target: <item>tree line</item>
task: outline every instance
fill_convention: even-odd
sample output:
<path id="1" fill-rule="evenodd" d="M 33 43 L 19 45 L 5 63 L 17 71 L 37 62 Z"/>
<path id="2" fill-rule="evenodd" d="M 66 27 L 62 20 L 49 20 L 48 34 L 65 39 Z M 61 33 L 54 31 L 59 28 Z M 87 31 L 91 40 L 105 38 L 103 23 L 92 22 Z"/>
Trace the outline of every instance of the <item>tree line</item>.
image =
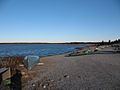
<path id="1" fill-rule="evenodd" d="M 119 44 L 120 43 L 120 39 L 117 39 L 113 41 L 109 40 L 110 41 L 103 41 L 98 44 L 102 45 L 108 45 L 115 44 Z"/>

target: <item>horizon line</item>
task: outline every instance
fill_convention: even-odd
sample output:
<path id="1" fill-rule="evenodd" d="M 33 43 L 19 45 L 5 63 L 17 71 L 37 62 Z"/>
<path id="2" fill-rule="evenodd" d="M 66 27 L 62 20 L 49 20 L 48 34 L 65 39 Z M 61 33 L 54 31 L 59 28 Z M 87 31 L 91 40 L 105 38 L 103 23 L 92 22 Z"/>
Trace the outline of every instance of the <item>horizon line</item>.
<path id="1" fill-rule="evenodd" d="M 94 42 L 92 43 L 96 42 L 100 42 L 105 41 L 103 42 L 108 42 L 109 40 L 100 40 L 96 41 L 65 41 L 61 42 L 63 41 L 57 42 L 51 42 L 47 41 L 49 42 L 45 41 L 47 42 L 43 41 L 4 41 L 0 42 L 0 44 L 3 43 L 90 43 Z M 111 42 L 112 41 L 119 40 L 117 39 L 112 40 L 114 39 L 110 40 Z"/>
<path id="2" fill-rule="evenodd" d="M 81 43 L 97 43 L 102 42 L 102 40 L 100 41 L 73 41 L 59 42 L 0 42 L 0 44 L 68 44 Z M 106 40 L 105 42 L 107 42 Z"/>

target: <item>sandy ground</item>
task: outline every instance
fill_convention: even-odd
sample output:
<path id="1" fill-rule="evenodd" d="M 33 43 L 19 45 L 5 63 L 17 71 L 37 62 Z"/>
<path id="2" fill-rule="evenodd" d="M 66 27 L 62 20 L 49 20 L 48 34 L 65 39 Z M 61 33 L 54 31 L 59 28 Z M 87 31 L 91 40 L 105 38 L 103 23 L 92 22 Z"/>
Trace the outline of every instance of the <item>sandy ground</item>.
<path id="1" fill-rule="evenodd" d="M 113 49 L 111 48 L 107 48 L 100 51 L 95 54 L 82 56 L 68 57 L 64 57 L 64 55 L 60 55 L 47 57 L 40 59 L 40 62 L 44 63 L 44 65 L 37 65 L 30 71 L 28 72 L 31 72 L 33 76 L 28 80 L 27 84 L 24 84 L 23 86 L 23 90 L 120 90 L 120 54 L 114 53 Z"/>

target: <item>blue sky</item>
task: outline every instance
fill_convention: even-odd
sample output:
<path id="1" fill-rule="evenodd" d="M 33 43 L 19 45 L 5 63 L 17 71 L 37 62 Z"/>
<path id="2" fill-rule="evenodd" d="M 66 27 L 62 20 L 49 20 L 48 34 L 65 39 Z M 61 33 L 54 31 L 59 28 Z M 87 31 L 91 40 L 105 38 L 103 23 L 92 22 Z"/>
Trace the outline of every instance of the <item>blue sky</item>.
<path id="1" fill-rule="evenodd" d="M 118 0 L 0 0 L 0 42 L 52 42 L 57 42 L 78 41 L 97 41 L 113 39 L 112 40 L 119 38 L 120 38 L 120 1 Z"/>

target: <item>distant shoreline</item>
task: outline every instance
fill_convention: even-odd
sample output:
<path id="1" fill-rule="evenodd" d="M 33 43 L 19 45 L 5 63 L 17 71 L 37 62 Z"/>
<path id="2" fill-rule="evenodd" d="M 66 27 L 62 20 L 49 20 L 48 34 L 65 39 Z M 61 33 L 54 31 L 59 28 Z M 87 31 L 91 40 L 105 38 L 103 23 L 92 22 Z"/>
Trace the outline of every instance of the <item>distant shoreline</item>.
<path id="1" fill-rule="evenodd" d="M 42 42 L 44 43 L 40 42 L 1 42 L 0 44 L 99 44 L 101 42 L 70 42 L 58 43 L 50 43 L 44 42 L 46 43 Z"/>
<path id="2" fill-rule="evenodd" d="M 33 41 L 29 42 L 25 41 L 17 42 L 18 41 L 14 42 L 15 41 L 11 42 L 3 42 L 5 41 L 1 42 L 0 43 L 1 44 L 98 44 L 102 45 L 113 44 L 120 43 L 120 39 L 115 39 L 117 40 L 113 40 L 103 41 L 105 40 L 99 41 L 73 41 L 59 42 L 36 42 L 38 41 L 34 42 L 36 41 L 31 42 Z"/>

